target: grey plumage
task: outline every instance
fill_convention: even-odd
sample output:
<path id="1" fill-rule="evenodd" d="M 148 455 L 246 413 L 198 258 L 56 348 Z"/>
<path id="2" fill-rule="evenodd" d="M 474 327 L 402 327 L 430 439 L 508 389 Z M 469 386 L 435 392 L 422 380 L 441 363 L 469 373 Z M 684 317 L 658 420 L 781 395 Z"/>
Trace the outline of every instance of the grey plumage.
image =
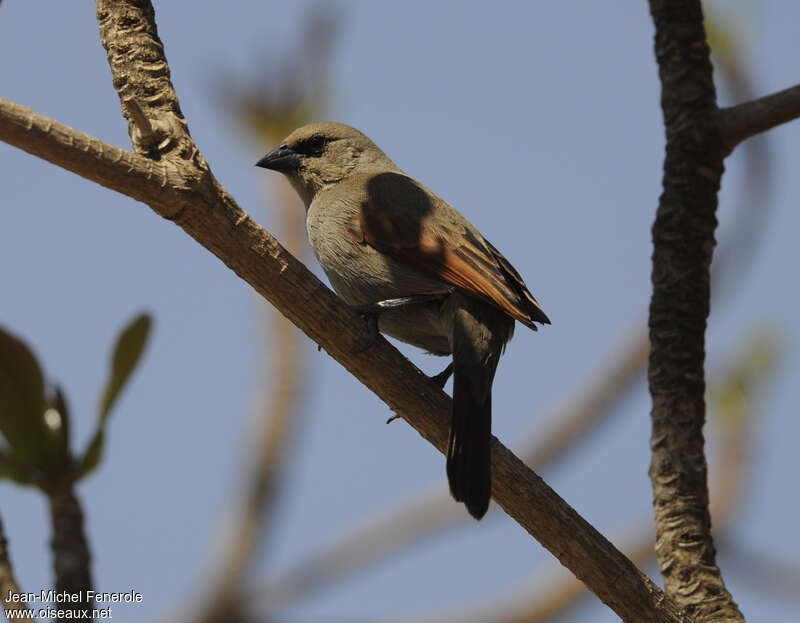
<path id="1" fill-rule="evenodd" d="M 301 127 L 257 164 L 285 174 L 307 207 L 306 224 L 311 247 L 338 295 L 351 306 L 363 306 L 401 297 L 428 295 L 425 300 L 382 311 L 377 323 L 381 332 L 439 355 L 453 355 L 453 412 L 446 470 L 452 494 L 478 519 L 486 512 L 490 497 L 491 387 L 499 357 L 513 333 L 515 318 L 535 330 L 535 322 L 550 323 L 514 268 L 467 219 L 424 186 L 404 174 L 373 142 L 356 130 L 342 124 L 322 123 Z"/>

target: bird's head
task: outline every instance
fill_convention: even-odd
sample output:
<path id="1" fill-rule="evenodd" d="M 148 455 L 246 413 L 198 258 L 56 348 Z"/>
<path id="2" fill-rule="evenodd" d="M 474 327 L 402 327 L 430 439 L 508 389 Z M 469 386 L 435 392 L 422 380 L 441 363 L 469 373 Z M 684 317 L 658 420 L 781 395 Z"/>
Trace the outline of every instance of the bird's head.
<path id="1" fill-rule="evenodd" d="M 287 177 L 307 207 L 320 190 L 343 180 L 355 172 L 366 172 L 374 168 L 378 170 L 391 170 L 396 168 L 389 158 L 366 136 L 350 126 L 333 122 L 312 123 L 296 129 L 277 147 L 257 162 L 257 166 L 281 172 Z"/>

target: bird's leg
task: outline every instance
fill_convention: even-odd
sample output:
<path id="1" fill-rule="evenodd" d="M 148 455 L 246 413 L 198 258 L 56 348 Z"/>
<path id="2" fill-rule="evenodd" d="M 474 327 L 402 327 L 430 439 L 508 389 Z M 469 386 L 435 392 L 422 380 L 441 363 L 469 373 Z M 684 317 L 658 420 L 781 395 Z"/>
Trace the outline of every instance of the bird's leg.
<path id="1" fill-rule="evenodd" d="M 443 371 L 429 378 L 441 388 L 445 388 L 444 387 L 453 372 L 453 362 L 451 361 Z"/>
<path id="2" fill-rule="evenodd" d="M 418 303 L 441 300 L 444 294 L 422 294 L 409 296 L 386 299 L 365 305 L 352 307 L 355 311 L 365 317 L 368 333 L 366 343 L 356 350 L 354 354 L 359 354 L 369 349 L 376 343 L 379 334 L 378 323 L 378 319 L 383 312 L 392 309 Z"/>

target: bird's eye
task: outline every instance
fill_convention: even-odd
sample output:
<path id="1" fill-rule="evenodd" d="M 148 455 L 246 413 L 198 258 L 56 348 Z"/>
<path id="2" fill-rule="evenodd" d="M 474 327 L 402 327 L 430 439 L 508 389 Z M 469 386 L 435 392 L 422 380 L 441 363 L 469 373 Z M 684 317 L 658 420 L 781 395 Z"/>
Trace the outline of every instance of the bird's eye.
<path id="1" fill-rule="evenodd" d="M 298 153 L 308 156 L 317 157 L 321 155 L 328 140 L 328 139 L 321 135 L 316 135 L 300 141 L 294 146 L 293 150 Z"/>

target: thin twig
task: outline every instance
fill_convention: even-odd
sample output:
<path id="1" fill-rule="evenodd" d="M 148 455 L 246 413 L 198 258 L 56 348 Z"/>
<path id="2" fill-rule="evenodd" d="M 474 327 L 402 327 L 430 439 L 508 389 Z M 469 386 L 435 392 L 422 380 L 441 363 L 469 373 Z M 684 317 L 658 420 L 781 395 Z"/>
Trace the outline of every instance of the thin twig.
<path id="1" fill-rule="evenodd" d="M 753 136 L 794 120 L 800 117 L 800 84 L 781 91 L 730 107 L 719 109 L 716 113 L 718 129 L 723 141 L 725 152 L 729 153 L 741 142 Z"/>

